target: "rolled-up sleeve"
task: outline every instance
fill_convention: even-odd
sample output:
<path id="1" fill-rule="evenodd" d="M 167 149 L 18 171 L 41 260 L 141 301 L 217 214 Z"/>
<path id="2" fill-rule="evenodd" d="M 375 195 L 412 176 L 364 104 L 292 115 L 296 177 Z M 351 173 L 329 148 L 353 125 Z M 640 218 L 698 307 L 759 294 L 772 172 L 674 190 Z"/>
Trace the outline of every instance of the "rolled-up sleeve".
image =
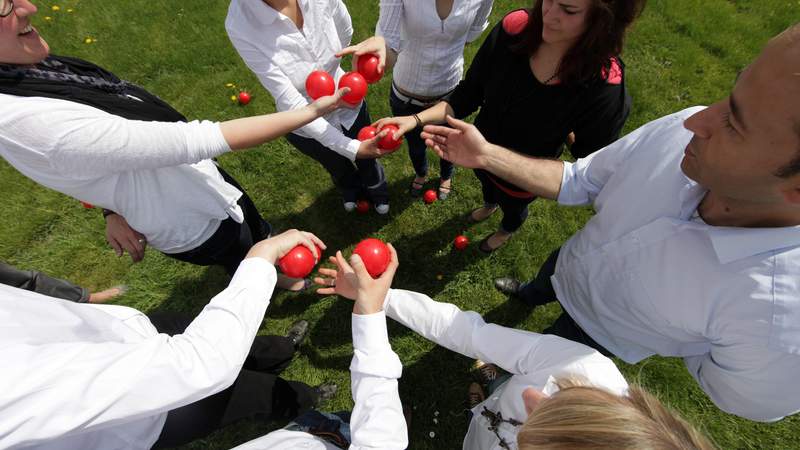
<path id="1" fill-rule="evenodd" d="M 467 42 L 472 42 L 479 38 L 488 26 L 488 19 L 492 10 L 493 0 L 483 0 L 477 12 L 466 39 Z"/>

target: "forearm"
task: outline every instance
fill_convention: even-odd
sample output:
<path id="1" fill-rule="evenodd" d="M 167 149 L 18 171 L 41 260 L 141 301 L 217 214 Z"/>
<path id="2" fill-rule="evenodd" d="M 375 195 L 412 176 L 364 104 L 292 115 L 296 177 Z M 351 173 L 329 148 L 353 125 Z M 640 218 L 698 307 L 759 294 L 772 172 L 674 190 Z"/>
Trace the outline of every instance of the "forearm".
<path id="1" fill-rule="evenodd" d="M 564 166 L 563 162 L 559 160 L 536 158 L 520 154 L 487 142 L 486 159 L 484 169 L 501 178 L 514 184 L 539 197 L 556 200 L 560 192 Z"/>
<path id="2" fill-rule="evenodd" d="M 307 124 L 320 117 L 321 113 L 312 105 L 296 109 L 270 114 L 236 119 L 220 123 L 220 129 L 224 138 L 232 150 L 238 150 L 252 147 L 273 140 Z"/>
<path id="3" fill-rule="evenodd" d="M 439 124 L 444 123 L 448 115 L 454 116 L 454 111 L 447 101 L 441 101 L 433 106 L 417 114 L 423 125 L 432 124 Z"/>

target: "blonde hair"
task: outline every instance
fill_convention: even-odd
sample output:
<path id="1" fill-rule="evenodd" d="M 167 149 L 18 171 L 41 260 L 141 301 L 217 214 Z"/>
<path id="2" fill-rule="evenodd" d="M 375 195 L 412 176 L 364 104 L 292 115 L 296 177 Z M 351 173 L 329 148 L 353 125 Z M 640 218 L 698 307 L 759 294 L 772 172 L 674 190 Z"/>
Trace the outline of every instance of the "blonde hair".
<path id="1" fill-rule="evenodd" d="M 627 396 L 619 396 L 603 389 L 591 386 L 584 380 L 576 378 L 563 378 L 556 381 L 560 391 L 539 404 L 520 429 L 517 438 L 519 450 L 563 450 L 580 448 L 618 450 L 711 450 L 716 448 L 711 441 L 690 424 L 668 409 L 655 397 L 639 386 L 630 386 Z"/>

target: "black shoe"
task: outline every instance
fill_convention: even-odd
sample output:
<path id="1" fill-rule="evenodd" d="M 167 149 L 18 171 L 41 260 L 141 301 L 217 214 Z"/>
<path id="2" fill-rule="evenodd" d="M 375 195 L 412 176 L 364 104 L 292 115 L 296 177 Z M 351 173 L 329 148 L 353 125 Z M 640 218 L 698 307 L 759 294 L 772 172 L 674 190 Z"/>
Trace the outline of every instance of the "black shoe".
<path id="1" fill-rule="evenodd" d="M 333 398 L 336 394 L 338 390 L 338 385 L 331 383 L 325 383 L 327 384 L 322 384 L 315 387 L 313 389 L 317 397 L 315 402 L 317 406 Z"/>
<path id="2" fill-rule="evenodd" d="M 499 278 L 494 281 L 496 289 L 505 294 L 515 297 L 519 297 L 521 284 L 519 280 L 513 278 L 507 277 Z"/>
<path id="3" fill-rule="evenodd" d="M 309 327 L 309 323 L 305 320 L 298 320 L 291 325 L 289 330 L 285 336 L 292 341 L 294 345 L 295 349 L 299 347 L 306 337 L 308 332 Z"/>

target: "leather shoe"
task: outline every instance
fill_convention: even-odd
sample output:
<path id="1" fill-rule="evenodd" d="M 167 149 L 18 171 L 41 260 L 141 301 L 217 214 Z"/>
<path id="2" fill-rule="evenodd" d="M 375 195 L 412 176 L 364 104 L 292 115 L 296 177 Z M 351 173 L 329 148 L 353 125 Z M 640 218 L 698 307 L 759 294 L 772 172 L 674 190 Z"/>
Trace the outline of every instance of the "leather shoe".
<path id="1" fill-rule="evenodd" d="M 520 281 L 516 279 L 508 277 L 501 278 L 495 279 L 494 283 L 497 290 L 501 292 L 510 296 L 518 297 L 521 285 Z"/>
<path id="2" fill-rule="evenodd" d="M 298 348 L 307 336 L 309 328 L 309 323 L 305 320 L 298 320 L 291 325 L 288 332 L 287 331 L 286 337 L 292 341 L 295 348 Z"/>

